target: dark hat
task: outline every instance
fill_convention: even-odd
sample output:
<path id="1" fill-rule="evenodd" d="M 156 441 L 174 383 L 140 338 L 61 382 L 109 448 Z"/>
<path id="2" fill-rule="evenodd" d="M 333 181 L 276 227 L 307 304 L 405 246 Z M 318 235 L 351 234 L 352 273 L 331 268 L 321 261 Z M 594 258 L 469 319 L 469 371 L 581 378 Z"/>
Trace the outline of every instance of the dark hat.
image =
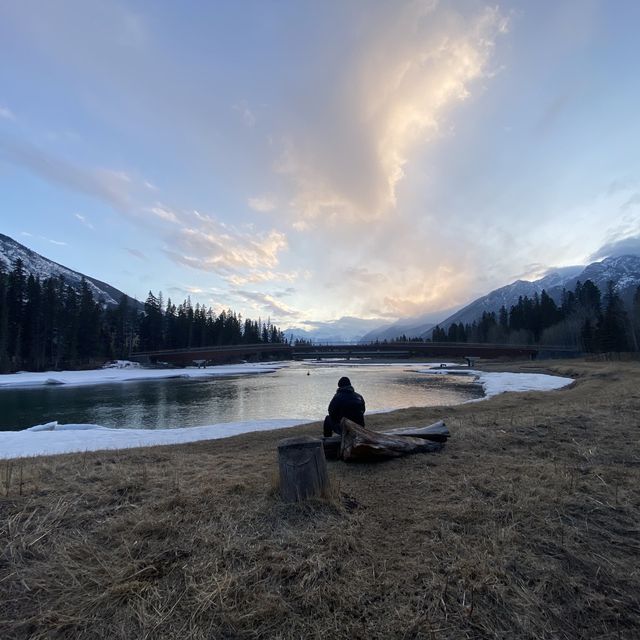
<path id="1" fill-rule="evenodd" d="M 347 386 L 351 386 L 351 382 L 349 378 L 345 376 L 344 376 L 339 379 L 338 384 L 338 388 L 344 387 Z"/>

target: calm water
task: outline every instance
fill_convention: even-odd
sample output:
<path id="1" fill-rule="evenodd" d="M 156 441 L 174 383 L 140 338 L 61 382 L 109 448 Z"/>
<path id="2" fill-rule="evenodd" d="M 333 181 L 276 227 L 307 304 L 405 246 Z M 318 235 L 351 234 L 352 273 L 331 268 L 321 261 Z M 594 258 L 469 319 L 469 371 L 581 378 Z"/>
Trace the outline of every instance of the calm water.
<path id="1" fill-rule="evenodd" d="M 33 425 L 55 420 L 61 423 L 93 423 L 116 428 L 170 428 L 255 419 L 300 418 L 318 420 L 323 418 L 340 376 L 349 376 L 356 390 L 365 397 L 367 412 L 414 406 L 452 405 L 482 396 L 482 391 L 470 377 L 420 374 L 410 370 L 407 365 L 350 367 L 338 364 L 321 366 L 302 363 L 294 363 L 276 373 L 203 380 L 179 379 L 72 387 L 57 386 L 26 389 L 0 389 L 0 430 L 22 429 Z"/>

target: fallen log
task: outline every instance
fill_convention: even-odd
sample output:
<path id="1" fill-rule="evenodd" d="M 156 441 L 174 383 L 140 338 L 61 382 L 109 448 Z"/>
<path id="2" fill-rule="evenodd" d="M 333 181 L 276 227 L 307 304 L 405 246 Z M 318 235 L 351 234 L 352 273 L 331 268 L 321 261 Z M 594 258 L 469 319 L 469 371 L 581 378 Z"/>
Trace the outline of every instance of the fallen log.
<path id="1" fill-rule="evenodd" d="M 444 443 L 450 435 L 450 433 L 443 420 L 424 427 L 403 427 L 377 432 L 369 431 L 373 433 L 390 436 L 409 436 L 435 442 Z M 342 436 L 338 435 L 324 438 L 323 441 L 324 452 L 327 459 L 337 459 L 340 455 Z"/>
<path id="2" fill-rule="evenodd" d="M 341 423 L 342 431 L 339 457 L 345 461 L 359 461 L 366 462 L 398 457 L 404 455 L 420 452 L 431 452 L 441 450 L 444 445 L 438 442 L 434 442 L 413 436 L 402 436 L 395 434 L 388 434 L 371 431 L 343 417 Z"/>

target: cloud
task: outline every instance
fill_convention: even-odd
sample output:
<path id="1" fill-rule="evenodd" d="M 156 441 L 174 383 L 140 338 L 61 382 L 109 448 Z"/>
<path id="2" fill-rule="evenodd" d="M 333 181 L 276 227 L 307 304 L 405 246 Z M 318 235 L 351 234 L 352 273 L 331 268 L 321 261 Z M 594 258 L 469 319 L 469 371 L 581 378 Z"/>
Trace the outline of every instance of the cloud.
<path id="1" fill-rule="evenodd" d="M 281 291 L 274 291 L 273 294 L 274 297 L 279 298 L 287 297 L 293 295 L 295 295 L 297 291 L 296 288 L 292 287 L 287 287 L 287 288 Z"/>
<path id="2" fill-rule="evenodd" d="M 258 273 L 268 274 L 279 263 L 279 253 L 288 247 L 286 236 L 275 229 L 264 233 L 242 231 L 195 211 L 196 225 L 182 228 L 172 235 L 167 244 L 172 248 L 164 250 L 173 261 L 199 270 L 218 273 L 224 276 L 241 275 L 248 271 L 256 278 Z"/>
<path id="3" fill-rule="evenodd" d="M 37 236 L 31 233 L 25 231 L 21 231 L 19 235 L 30 238 L 37 238 L 41 240 L 45 241 L 58 246 L 68 246 L 67 242 L 57 240 L 46 237 L 47 236 L 37 235 Z"/>
<path id="4" fill-rule="evenodd" d="M 51 155 L 26 141 L 7 136 L 0 135 L 0 158 L 4 157 L 10 163 L 24 167 L 46 181 L 98 199 L 121 211 L 129 211 L 132 205 L 131 192 L 131 178 L 123 172 L 106 169 L 87 169 L 79 167 L 61 158 Z"/>
<path id="5" fill-rule="evenodd" d="M 566 91 L 553 97 L 543 112 L 538 121 L 534 126 L 534 134 L 537 136 L 549 134 L 562 118 L 563 114 L 568 111 L 574 96 L 575 91 Z"/>
<path id="6" fill-rule="evenodd" d="M 614 239 L 608 242 L 601 247 L 589 257 L 589 262 L 598 261 L 608 257 L 616 257 L 624 255 L 640 255 L 640 234 L 622 238 Z"/>
<path id="7" fill-rule="evenodd" d="M 242 274 L 236 273 L 226 276 L 227 281 L 234 286 L 242 286 L 248 284 L 253 284 L 271 282 L 292 282 L 298 279 L 300 275 L 299 271 L 287 272 L 282 272 L 267 270 L 251 270 Z"/>
<path id="8" fill-rule="evenodd" d="M 152 213 L 156 216 L 161 219 L 169 222 L 178 223 L 179 221 L 178 215 L 167 207 L 158 203 L 155 206 L 147 208 L 146 211 Z"/>
<path id="9" fill-rule="evenodd" d="M 13 113 L 8 107 L 0 105 L 0 118 L 11 120 L 15 120 L 16 119 L 14 114 Z"/>
<path id="10" fill-rule="evenodd" d="M 62 158 L 49 153 L 24 140 L 0 134 L 0 157 L 15 165 L 22 166 L 38 177 L 48 182 L 99 200 L 130 219 L 148 228 L 150 214 L 159 220 L 176 224 L 180 222 L 180 215 L 166 205 L 157 202 L 151 206 L 143 206 L 141 202 L 151 188 L 145 180 L 139 180 L 126 171 L 107 168 L 86 168 L 78 166 Z M 93 228 L 83 215 L 76 214 L 76 218 L 89 228 Z"/>
<path id="11" fill-rule="evenodd" d="M 94 227 L 92 223 L 88 221 L 88 219 L 84 216 L 78 213 L 77 213 L 73 215 L 75 216 L 75 218 L 80 221 L 83 225 L 90 229 L 94 229 Z"/>
<path id="12" fill-rule="evenodd" d="M 141 260 L 147 260 L 147 256 L 141 251 L 137 249 L 133 248 L 125 247 L 125 250 L 132 255 L 137 258 Z"/>
<path id="13" fill-rule="evenodd" d="M 276 208 L 276 204 L 273 196 L 262 196 L 260 197 L 254 197 L 248 199 L 248 206 L 255 211 L 260 212 L 268 212 L 272 211 Z"/>
<path id="14" fill-rule="evenodd" d="M 349 267 L 344 270 L 344 275 L 346 279 L 356 284 L 381 286 L 384 283 L 388 281 L 388 277 L 384 274 L 380 272 L 373 272 L 366 268 L 361 267 Z"/>
<path id="15" fill-rule="evenodd" d="M 257 310 L 261 309 L 280 318 L 285 317 L 290 318 L 299 317 L 299 312 L 285 304 L 277 300 L 271 295 L 253 291 L 241 290 L 234 290 L 233 293 L 249 301 L 253 301 L 256 305 Z"/>
<path id="16" fill-rule="evenodd" d="M 612 196 L 617 194 L 621 192 L 625 192 L 631 189 L 636 186 L 635 181 L 628 178 L 621 179 L 612 180 L 609 184 L 606 192 L 608 196 Z"/>
<path id="17" fill-rule="evenodd" d="M 169 292 L 178 293 L 186 297 L 195 294 L 199 294 L 203 293 L 210 294 L 219 294 L 222 292 L 220 290 L 212 288 L 207 290 L 201 287 L 190 285 L 178 286 L 180 285 L 169 286 L 168 289 Z"/>
<path id="18" fill-rule="evenodd" d="M 306 104 L 304 111 L 309 117 L 286 130 L 279 140 L 281 152 L 275 168 L 290 179 L 293 186 L 291 204 L 300 228 L 300 220 L 329 224 L 379 219 L 395 207 L 397 200 L 397 187 L 404 174 L 406 164 L 420 146 L 440 135 L 451 109 L 469 96 L 474 82 L 490 74 L 489 63 L 495 39 L 506 27 L 505 20 L 496 8 L 486 8 L 470 18 L 457 13 L 452 4 L 425 2 L 385 5 L 372 12 L 368 24 L 360 30 L 358 50 L 351 61 L 346 61 L 339 77 L 331 79 L 332 86 L 313 93 L 314 104 Z"/>
<path id="19" fill-rule="evenodd" d="M 620 209 L 623 211 L 626 211 L 630 209 L 636 209 L 640 204 L 640 193 L 635 192 L 621 205 Z"/>
<path id="20" fill-rule="evenodd" d="M 251 127 L 255 126 L 257 119 L 255 115 L 251 109 L 250 109 L 246 100 L 242 100 L 233 106 L 233 109 L 239 113 L 240 113 L 243 122 L 247 127 Z"/>

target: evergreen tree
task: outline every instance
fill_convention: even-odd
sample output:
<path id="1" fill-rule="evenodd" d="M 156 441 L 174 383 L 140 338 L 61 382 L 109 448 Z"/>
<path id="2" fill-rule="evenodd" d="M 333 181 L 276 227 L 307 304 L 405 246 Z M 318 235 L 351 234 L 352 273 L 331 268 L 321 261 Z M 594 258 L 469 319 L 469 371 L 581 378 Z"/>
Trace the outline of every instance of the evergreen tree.
<path id="1" fill-rule="evenodd" d="M 503 332 L 507 335 L 509 328 L 509 315 L 505 306 L 503 305 L 499 308 L 498 323 Z"/>
<path id="2" fill-rule="evenodd" d="M 590 313 L 597 314 L 601 313 L 601 294 L 599 289 L 592 281 L 588 279 L 581 285 L 579 281 L 576 285 L 575 297 L 583 309 Z"/>
<path id="3" fill-rule="evenodd" d="M 8 284 L 8 277 L 0 261 L 0 373 L 4 373 L 10 370 L 9 361 L 8 345 L 9 341 L 8 328 L 8 321 L 9 323 L 7 294 Z"/>
<path id="4" fill-rule="evenodd" d="M 144 305 L 145 312 L 140 324 L 140 343 L 142 351 L 154 351 L 162 348 L 162 327 L 163 323 L 162 312 L 159 299 L 150 290 Z"/>
<path id="5" fill-rule="evenodd" d="M 632 302 L 631 314 L 633 330 L 635 339 L 635 349 L 636 351 L 640 349 L 640 285 L 638 285 L 635 292 Z"/>
<path id="6" fill-rule="evenodd" d="M 42 369 L 44 362 L 44 341 L 42 333 L 42 311 L 41 288 L 39 279 L 30 274 L 27 279 L 26 297 L 25 297 L 23 330 L 21 335 L 22 343 L 20 351 L 22 360 L 29 368 Z"/>
<path id="7" fill-rule="evenodd" d="M 607 292 L 604 300 L 604 309 L 597 330 L 597 340 L 600 350 L 606 352 L 616 352 L 625 351 L 629 349 L 626 330 L 628 325 L 627 315 L 622 302 L 619 296 L 615 290 L 613 282 L 609 281 L 607 288 Z"/>
<path id="8" fill-rule="evenodd" d="M 99 304 L 95 302 L 88 284 L 86 280 L 82 278 L 80 286 L 80 293 L 78 303 L 78 324 L 77 336 L 78 342 L 78 356 L 82 362 L 86 362 L 100 355 L 98 349 L 101 330 L 101 317 Z"/>
<path id="9" fill-rule="evenodd" d="M 62 312 L 62 325 L 61 329 L 62 339 L 61 338 L 62 348 L 61 363 L 65 365 L 71 365 L 78 360 L 78 335 L 79 311 L 78 296 L 74 288 L 69 285 L 65 285 L 64 290 L 64 306 Z"/>
<path id="10" fill-rule="evenodd" d="M 26 276 L 22 259 L 17 259 L 8 277 L 7 290 L 7 294 L 8 316 L 7 320 L 8 326 L 7 330 L 8 336 L 8 356 L 14 369 L 20 368 L 22 364 L 20 354 L 22 343 L 22 337 L 24 325 L 24 315 L 26 291 Z"/>

